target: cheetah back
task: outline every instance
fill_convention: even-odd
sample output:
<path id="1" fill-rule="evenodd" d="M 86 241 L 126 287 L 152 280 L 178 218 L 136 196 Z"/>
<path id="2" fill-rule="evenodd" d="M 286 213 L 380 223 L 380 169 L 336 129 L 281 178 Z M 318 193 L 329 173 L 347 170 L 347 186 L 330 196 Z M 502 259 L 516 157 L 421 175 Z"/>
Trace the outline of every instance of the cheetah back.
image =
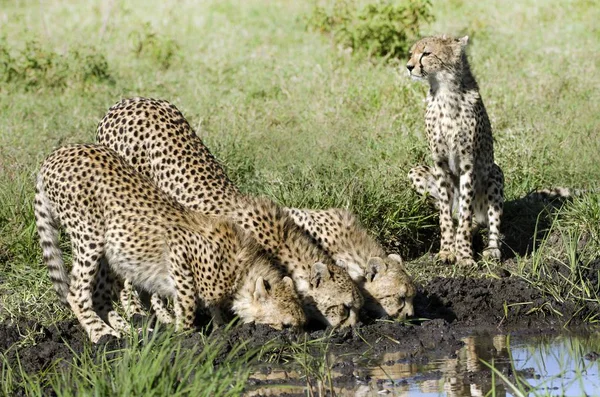
<path id="1" fill-rule="evenodd" d="M 239 195 L 239 191 L 227 176 L 223 168 L 197 135 L 179 110 L 167 101 L 147 98 L 133 98 L 124 100 L 111 107 L 98 126 L 96 141 L 111 148 L 116 151 L 139 172 L 149 177 L 157 183 L 161 189 L 169 193 L 181 203 L 205 214 L 221 214 L 221 209 L 232 206 L 235 198 Z"/>

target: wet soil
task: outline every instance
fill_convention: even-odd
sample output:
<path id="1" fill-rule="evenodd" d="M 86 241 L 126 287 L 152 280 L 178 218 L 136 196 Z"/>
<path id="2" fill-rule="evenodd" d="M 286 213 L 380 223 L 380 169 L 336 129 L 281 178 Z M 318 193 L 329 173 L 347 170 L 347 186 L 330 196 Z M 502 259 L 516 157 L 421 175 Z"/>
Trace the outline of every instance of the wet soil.
<path id="1" fill-rule="evenodd" d="M 217 365 L 227 358 L 234 346 L 241 340 L 248 341 L 248 349 L 259 348 L 274 340 L 278 346 L 289 346 L 296 342 L 322 339 L 327 341 L 326 351 L 337 358 L 349 354 L 379 357 L 389 352 L 404 352 L 402 360 L 409 362 L 421 362 L 437 357 L 451 357 L 464 343 L 460 340 L 468 335 L 486 333 L 493 334 L 510 332 L 534 334 L 558 333 L 567 319 L 571 318 L 570 325 L 576 327 L 584 324 L 585 312 L 577 312 L 573 305 L 550 300 L 521 280 L 515 277 L 495 279 L 445 278 L 439 277 L 420 287 L 415 302 L 415 320 L 402 323 L 387 321 L 366 321 L 351 329 L 344 330 L 316 329 L 300 332 L 287 330 L 277 331 L 266 326 L 254 325 L 239 325 L 228 331 L 217 330 L 211 334 L 211 338 L 222 338 L 226 346 L 215 360 Z M 77 356 L 86 348 L 91 348 L 92 354 L 104 354 L 106 345 L 92 346 L 75 320 L 65 321 L 46 327 L 29 320 L 0 325 L 0 352 L 12 368 L 19 363 L 26 373 L 40 373 L 56 363 L 59 367 L 77 363 Z M 362 364 L 349 359 L 336 360 L 333 368 L 338 374 L 334 381 L 341 384 L 361 381 L 356 369 Z M 183 346 L 192 349 L 202 349 L 203 339 L 197 333 L 185 338 Z M 308 344 L 316 356 L 323 353 L 323 344 Z M 270 362 L 262 364 L 262 370 L 269 372 L 279 364 Z M 269 380 L 251 378 L 250 385 L 269 384 Z M 116 347 L 122 346 L 125 341 L 109 341 Z M 530 310 L 544 306 L 553 310 Z"/>

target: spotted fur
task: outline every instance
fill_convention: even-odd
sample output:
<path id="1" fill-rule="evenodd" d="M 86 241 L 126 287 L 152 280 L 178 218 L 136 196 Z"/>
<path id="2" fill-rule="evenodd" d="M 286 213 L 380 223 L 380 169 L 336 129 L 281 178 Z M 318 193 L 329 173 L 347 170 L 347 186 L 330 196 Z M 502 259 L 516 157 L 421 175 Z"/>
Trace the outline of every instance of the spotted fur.
<path id="1" fill-rule="evenodd" d="M 324 210 L 318 210 L 285 208 L 294 221 L 298 224 L 343 267 L 346 268 L 352 279 L 358 283 L 365 297 L 365 308 L 370 314 L 378 317 L 385 316 L 403 318 L 414 315 L 413 302 L 416 291 L 415 285 L 406 270 L 400 256 L 393 254 L 387 255 L 382 247 L 360 224 L 354 215 L 347 210 L 335 208 Z"/>
<path id="2" fill-rule="evenodd" d="M 457 39 L 441 36 L 422 38 L 411 47 L 407 67 L 410 77 L 427 80 L 430 86 L 425 121 L 428 140 L 434 167 L 420 166 L 412 169 L 408 176 L 417 192 L 431 195 L 440 213 L 441 245 L 437 258 L 442 262 L 474 265 L 472 245 L 473 222 L 488 226 L 488 245 L 482 254 L 488 258 L 500 260 L 500 224 L 503 208 L 503 174 L 499 166 L 494 163 L 492 129 L 476 82 L 470 69 L 466 54 L 468 37 Z M 459 219 L 456 230 L 452 219 L 453 215 Z"/>
<path id="3" fill-rule="evenodd" d="M 43 163 L 37 179 L 35 203 L 36 223 L 44 256 L 53 284 L 61 299 L 67 302 L 92 341 L 96 342 L 104 335 L 119 336 L 124 326 L 124 320 L 108 318 L 110 327 L 93 308 L 93 288 L 96 283 L 105 283 L 105 279 L 96 280 L 103 260 L 116 274 L 136 286 L 163 297 L 171 297 L 174 302 L 177 329 L 192 328 L 197 297 L 210 309 L 217 323 L 222 323 L 227 311 L 232 310 L 245 322 L 265 323 L 280 328 L 287 325 L 300 327 L 306 319 L 292 281 L 270 262 L 266 253 L 251 237 L 231 221 L 191 211 L 160 190 L 151 180 L 136 172 L 112 149 L 99 145 L 73 145 L 56 149 Z M 59 248 L 57 235 L 59 224 L 67 231 L 72 247 L 73 263 L 70 276 L 66 273 Z"/>
<path id="4" fill-rule="evenodd" d="M 335 265 L 333 259 L 307 236 L 279 206 L 270 200 L 242 194 L 228 178 L 221 165 L 211 154 L 178 109 L 167 101 L 143 98 L 125 99 L 113 106 L 99 124 L 97 132 L 97 142 L 112 148 L 120 154 L 139 172 L 151 178 L 163 190 L 188 208 L 203 214 L 226 216 L 249 232 L 263 248 L 269 252 L 277 263 L 282 264 L 294 281 L 309 316 L 332 326 L 345 326 L 355 324 L 358 319 L 358 313 L 363 303 L 363 298 L 358 287 L 344 271 Z"/>

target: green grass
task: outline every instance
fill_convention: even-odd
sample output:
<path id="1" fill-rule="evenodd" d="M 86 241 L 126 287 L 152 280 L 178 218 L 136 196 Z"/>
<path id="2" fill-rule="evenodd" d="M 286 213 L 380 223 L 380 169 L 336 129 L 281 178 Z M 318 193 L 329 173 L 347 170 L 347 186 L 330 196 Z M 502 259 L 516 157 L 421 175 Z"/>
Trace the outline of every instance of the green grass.
<path id="1" fill-rule="evenodd" d="M 242 392 L 251 369 L 246 364 L 253 357 L 260 353 L 260 349 L 247 349 L 243 342 L 226 353 L 223 339 L 202 339 L 192 346 L 188 343 L 184 345 L 181 335 L 174 335 L 172 329 L 159 329 L 149 335 L 145 330 L 143 336 L 132 335 L 127 338 L 127 347 L 112 347 L 108 345 L 100 347 L 87 346 L 70 361 L 59 359 L 53 365 L 38 373 L 30 374 L 23 370 L 21 366 L 3 367 L 1 393 L 8 396 L 25 389 L 32 396 L 45 395 L 51 390 L 61 397 L 76 396 L 130 396 L 134 395 L 155 396 L 237 396 Z M 220 355 L 223 363 L 219 365 L 214 364 Z"/>
<path id="2" fill-rule="evenodd" d="M 333 206 L 351 208 L 382 242 L 411 260 L 436 249 L 437 219 L 434 211 L 410 190 L 406 174 L 411 167 L 428 159 L 423 119 L 426 85 L 412 83 L 404 73 L 405 58 L 382 62 L 351 54 L 335 46 L 330 37 L 306 28 L 306 18 L 313 11 L 311 2 L 249 0 L 245 1 L 167 2 L 123 1 L 93 2 L 24 0 L 3 3 L 0 12 L 0 296 L 0 320 L 34 316 L 45 324 L 70 316 L 57 303 L 41 261 L 31 208 L 34 176 L 42 160 L 54 147 L 71 142 L 93 142 L 96 125 L 110 106 L 122 98 L 138 95 L 167 99 L 177 105 L 244 191 L 267 195 L 287 206 L 322 208 Z M 433 1 L 434 22 L 423 27 L 422 33 L 470 34 L 470 58 L 494 129 L 496 158 L 505 172 L 507 208 L 503 229 L 508 241 L 538 237 L 535 251 L 516 250 L 515 260 L 502 266 L 556 299 L 576 302 L 589 316 L 589 321 L 597 321 L 598 286 L 591 283 L 585 269 L 597 256 L 599 245 L 600 206 L 597 195 L 585 195 L 557 211 L 539 213 L 521 200 L 531 189 L 557 186 L 596 188 L 600 177 L 597 160 L 600 149 L 600 51 L 599 8 L 590 0 L 504 2 L 499 0 L 478 1 Z M 407 265 L 420 283 L 436 275 L 452 275 L 453 269 L 434 266 L 426 256 Z M 486 266 L 472 274 L 493 278 L 499 268 Z"/>
<path id="3" fill-rule="evenodd" d="M 569 338 L 542 337 L 530 342 L 527 347 L 518 347 L 517 357 L 513 357 L 514 351 L 511 347 L 510 338 L 506 339 L 506 349 L 511 371 L 506 371 L 506 364 L 497 365 L 493 360 L 488 360 L 478 357 L 478 361 L 492 371 L 491 390 L 487 395 L 496 396 L 499 386 L 517 396 L 542 396 L 584 394 L 593 389 L 598 367 L 597 362 L 586 357 L 590 352 L 598 351 L 598 339 L 595 335 L 583 336 L 575 335 Z"/>

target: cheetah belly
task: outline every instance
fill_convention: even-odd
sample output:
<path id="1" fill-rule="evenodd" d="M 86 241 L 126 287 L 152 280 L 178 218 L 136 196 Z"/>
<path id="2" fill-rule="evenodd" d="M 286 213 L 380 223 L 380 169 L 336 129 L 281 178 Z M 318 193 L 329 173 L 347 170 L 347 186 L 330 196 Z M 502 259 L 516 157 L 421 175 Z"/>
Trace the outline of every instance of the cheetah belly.
<path id="1" fill-rule="evenodd" d="M 174 296 L 176 292 L 175 284 L 170 272 L 170 267 L 166 253 L 166 249 L 150 250 L 139 249 L 139 247 L 132 247 L 117 241 L 112 241 L 108 240 L 105 255 L 107 260 L 114 272 L 121 276 L 122 278 L 130 280 L 134 285 L 149 292 L 157 293 L 161 296 Z"/>

